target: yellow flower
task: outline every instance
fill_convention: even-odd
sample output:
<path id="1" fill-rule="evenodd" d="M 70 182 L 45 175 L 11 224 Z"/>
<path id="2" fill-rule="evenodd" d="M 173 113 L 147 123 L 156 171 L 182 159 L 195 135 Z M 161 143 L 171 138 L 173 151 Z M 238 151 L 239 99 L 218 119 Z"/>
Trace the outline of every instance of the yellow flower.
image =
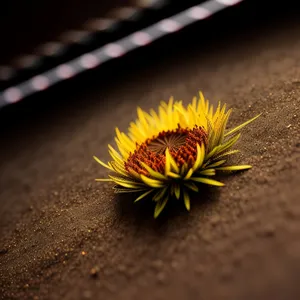
<path id="1" fill-rule="evenodd" d="M 215 111 L 200 91 L 198 100 L 196 96 L 186 108 L 180 100 L 175 102 L 171 97 L 168 103 L 161 102 L 157 112 L 152 109 L 148 113 L 139 108 L 137 110 L 138 119 L 130 123 L 128 134 L 121 132 L 117 127 L 115 140 L 119 151 L 108 144 L 109 152 L 113 160 L 106 164 L 94 156 L 97 162 L 112 172 L 107 179 L 96 179 L 96 181 L 113 181 L 116 185 L 114 189 L 116 193 L 129 192 L 139 192 L 136 202 L 147 196 L 151 197 L 156 202 L 154 215 L 155 219 L 162 211 L 170 198 L 183 199 L 186 209 L 190 211 L 190 191 L 198 192 L 202 183 L 214 186 L 223 186 L 224 184 L 211 178 L 219 171 L 235 171 L 249 169 L 251 165 L 224 166 L 228 156 L 237 153 L 239 150 L 230 150 L 240 137 L 240 130 L 258 117 L 259 115 L 230 130 L 226 127 L 232 109 L 226 110 L 226 104 L 219 103 Z"/>

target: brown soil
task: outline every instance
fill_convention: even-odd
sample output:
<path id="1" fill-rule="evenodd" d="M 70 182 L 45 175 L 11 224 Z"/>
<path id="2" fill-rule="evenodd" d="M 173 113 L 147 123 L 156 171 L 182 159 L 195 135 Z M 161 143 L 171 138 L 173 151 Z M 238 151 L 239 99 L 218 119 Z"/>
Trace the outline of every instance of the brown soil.
<path id="1" fill-rule="evenodd" d="M 283 21 L 279 23 L 264 23 L 232 32 L 222 32 L 216 41 L 189 42 L 187 46 L 168 57 L 146 64 L 147 68 L 136 68 L 135 72 L 117 77 L 112 83 L 104 84 L 94 74 L 93 82 L 85 82 L 85 86 L 68 85 L 68 95 L 62 96 L 60 89 L 38 95 L 33 101 L 6 110 L 6 119 L 1 124 L 0 222 L 0 254 L 1 293 L 3 299 L 226 299 L 300 299 L 299 277 L 300 273 L 300 189 L 299 185 L 300 129 L 300 68 L 300 22 Z M 187 213 L 182 204 L 171 207 L 156 221 L 152 219 L 153 203 L 142 202 L 134 205 L 129 197 L 115 197 L 109 183 L 96 183 L 93 178 L 106 176 L 106 171 L 93 161 L 92 156 L 96 155 L 104 160 L 109 159 L 106 145 L 113 142 L 115 125 L 124 130 L 134 116 L 137 104 L 146 109 L 157 106 L 162 98 L 166 100 L 172 95 L 189 102 L 200 88 L 213 103 L 220 99 L 234 108 L 230 125 L 236 125 L 261 112 L 262 116 L 244 130 L 237 147 L 243 152 L 233 162 L 254 165 L 252 170 L 222 178 L 226 186 L 205 191 L 193 200 L 191 212 Z M 46 110 L 41 107 L 42 100 L 50 106 Z"/>

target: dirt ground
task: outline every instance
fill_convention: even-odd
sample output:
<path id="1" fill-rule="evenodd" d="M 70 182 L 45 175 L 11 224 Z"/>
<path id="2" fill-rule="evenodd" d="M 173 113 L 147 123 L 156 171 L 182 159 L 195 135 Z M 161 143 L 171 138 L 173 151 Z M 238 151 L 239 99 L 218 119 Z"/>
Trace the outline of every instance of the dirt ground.
<path id="1" fill-rule="evenodd" d="M 98 71 L 35 97 L 1 112 L 0 121 L 1 134 L 0 215 L 0 266 L 2 299 L 183 299 L 262 299 L 300 299 L 300 188 L 299 183 L 300 159 L 300 23 L 295 14 L 284 14 L 279 10 L 276 19 L 254 11 L 255 20 L 249 15 L 225 13 L 208 21 L 200 30 L 201 24 L 149 48 L 129 56 Z M 261 112 L 262 116 L 246 128 L 237 146 L 242 152 L 233 162 L 254 165 L 250 171 L 222 178 L 226 185 L 221 188 L 206 189 L 191 202 L 191 212 L 187 213 L 182 205 L 173 205 L 157 220 L 152 219 L 153 205 L 147 202 L 133 204 L 131 198 L 114 196 L 110 183 L 96 183 L 93 178 L 106 176 L 106 171 L 92 160 L 93 154 L 105 160 L 109 159 L 106 145 L 113 142 L 115 125 L 124 130 L 134 117 L 137 104 L 145 109 L 156 108 L 160 100 L 167 100 L 171 95 L 188 103 L 200 88 L 212 102 L 222 100 L 234 108 L 230 125 L 236 125 Z M 233 25 L 225 23 L 229 15 Z M 204 34 L 202 30 L 210 30 L 210 34 Z M 187 32 L 194 37 L 187 38 Z"/>

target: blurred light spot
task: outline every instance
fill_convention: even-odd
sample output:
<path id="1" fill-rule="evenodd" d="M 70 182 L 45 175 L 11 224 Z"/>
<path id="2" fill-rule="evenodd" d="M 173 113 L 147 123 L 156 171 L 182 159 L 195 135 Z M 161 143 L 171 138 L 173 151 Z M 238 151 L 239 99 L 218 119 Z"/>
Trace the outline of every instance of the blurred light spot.
<path id="1" fill-rule="evenodd" d="M 6 102 L 10 103 L 14 103 L 20 100 L 21 98 L 21 93 L 20 89 L 14 87 L 7 89 L 4 93 L 4 98 Z"/>
<path id="2" fill-rule="evenodd" d="M 204 19 L 211 15 L 211 12 L 204 8 L 197 6 L 190 8 L 188 12 L 188 16 L 194 19 L 198 19 L 199 20 Z"/>
<path id="3" fill-rule="evenodd" d="M 14 76 L 15 72 L 15 71 L 12 67 L 6 66 L 0 66 L 0 79 L 1 81 L 5 81 L 10 79 Z"/>
<path id="4" fill-rule="evenodd" d="M 87 31 L 72 30 L 65 33 L 60 36 L 61 40 L 66 43 L 76 43 L 88 40 L 90 36 L 90 33 Z"/>
<path id="5" fill-rule="evenodd" d="M 234 5 L 242 1 L 243 0 L 215 0 L 218 2 L 222 4 L 230 6 L 230 5 Z"/>
<path id="6" fill-rule="evenodd" d="M 80 63 L 82 67 L 86 69 L 90 69 L 95 67 L 100 64 L 99 60 L 98 59 L 95 55 L 89 54 L 84 54 L 80 59 Z"/>
<path id="7" fill-rule="evenodd" d="M 141 32 L 137 32 L 132 35 L 132 42 L 137 45 L 142 46 L 149 44 L 151 41 L 152 40 L 150 35 L 146 32 L 145 32 L 139 31 Z"/>
<path id="8" fill-rule="evenodd" d="M 74 76 L 75 73 L 73 68 L 69 65 L 65 64 L 60 66 L 57 68 L 57 76 L 63 79 L 66 79 L 71 77 Z"/>
<path id="9" fill-rule="evenodd" d="M 112 19 L 92 19 L 85 24 L 85 28 L 89 29 L 87 30 L 99 31 L 106 30 L 113 26 L 116 22 L 116 20 Z"/>
<path id="10" fill-rule="evenodd" d="M 25 55 L 20 57 L 19 57 L 14 60 L 13 63 L 17 68 L 30 68 L 38 64 L 40 57 L 35 55 Z"/>
<path id="11" fill-rule="evenodd" d="M 136 3 L 141 7 L 146 8 L 164 4 L 168 1 L 164 0 L 140 0 Z"/>
<path id="12" fill-rule="evenodd" d="M 38 91 L 46 89 L 49 85 L 49 81 L 47 77 L 40 75 L 37 76 L 33 78 L 31 84 L 32 82 L 32 86 L 35 90 L 39 90 Z"/>
<path id="13" fill-rule="evenodd" d="M 118 57 L 124 54 L 124 50 L 123 47 L 117 44 L 108 44 L 105 48 L 105 52 L 108 56 L 113 57 Z"/>
<path id="14" fill-rule="evenodd" d="M 64 45 L 60 43 L 56 42 L 50 42 L 40 46 L 38 49 L 38 53 L 39 53 L 46 56 L 54 56 L 59 55 L 63 52 L 64 48 Z"/>
<path id="15" fill-rule="evenodd" d="M 116 9 L 112 11 L 111 15 L 116 18 L 119 19 L 124 20 L 129 19 L 133 17 L 137 14 L 138 10 L 136 8 L 132 7 L 122 7 L 117 9 Z"/>
<path id="16" fill-rule="evenodd" d="M 165 19 L 159 23 L 159 27 L 162 31 L 167 32 L 174 32 L 180 29 L 181 27 L 179 23 L 173 20 L 169 19 Z"/>
<path id="17" fill-rule="evenodd" d="M 140 0 L 136 3 L 140 6 L 143 7 L 147 7 L 151 6 L 153 1 L 151 0 Z"/>

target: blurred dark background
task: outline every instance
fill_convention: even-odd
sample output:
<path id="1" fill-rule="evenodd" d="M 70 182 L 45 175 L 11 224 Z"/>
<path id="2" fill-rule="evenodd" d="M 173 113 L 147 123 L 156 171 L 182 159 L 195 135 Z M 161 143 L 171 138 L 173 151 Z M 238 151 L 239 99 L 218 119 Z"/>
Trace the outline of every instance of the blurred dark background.
<path id="1" fill-rule="evenodd" d="M 110 17 L 117 18 L 116 14 L 111 13 L 113 10 L 121 7 L 140 8 L 150 6 L 154 3 L 162 3 L 167 4 L 160 10 L 156 11 L 157 19 L 177 12 L 195 4 L 205 2 L 200 0 L 175 1 L 169 0 L 121 0 L 103 1 L 87 0 L 83 1 L 77 0 L 58 0 L 46 1 L 30 0 L 26 1 L 14 0 L 10 1 L 2 1 L 0 12 L 0 65 L 8 65 L 16 62 L 16 58 L 22 54 L 36 54 L 38 46 L 47 42 L 68 39 L 63 33 L 73 30 L 79 31 L 84 29 L 87 22 L 92 19 Z M 274 14 L 281 14 L 282 19 L 285 17 L 287 10 L 291 11 L 295 9 L 295 6 L 299 6 L 299 1 L 270 1 L 246 0 L 239 4 L 240 9 L 234 9 L 235 14 L 254 22 L 259 15 L 263 17 L 265 21 L 274 17 Z M 150 17 L 146 14 L 143 22 L 138 25 L 149 24 L 156 20 L 154 13 Z M 228 24 L 233 20 L 227 19 Z M 245 6 L 246 10 L 242 11 Z"/>
<path id="2" fill-rule="evenodd" d="M 18 83 L 89 51 L 121 38 L 135 31 L 148 26 L 158 21 L 204 1 L 189 0 L 185 1 L 153 0 L 129 0 L 97 1 L 93 0 L 83 1 L 72 1 L 67 0 L 46 2 L 42 3 L 34 0 L 24 2 L 20 1 L 12 1 L 8 3 L 2 4 L 0 23 L 0 38 L 2 46 L 0 50 L 0 90 Z"/>
<path id="3" fill-rule="evenodd" d="M 99 1 L 91 0 L 81 1 L 59 0 L 41 2 L 34 0 L 24 2 L 16 0 L 1 4 L 0 31 L 1 46 L 0 51 L 0 66 L 11 67 L 16 73 L 10 80 L 0 81 L 0 91 L 9 86 L 18 83 L 88 51 L 92 50 L 106 43 L 111 42 L 128 34 L 181 11 L 193 5 L 205 2 L 193 0 L 181 1 L 159 1 L 127 0 Z M 32 109 L 31 105 L 37 105 L 36 110 L 40 111 L 38 98 L 43 97 L 43 103 L 49 105 L 47 98 L 52 102 L 53 94 L 64 91 L 68 92 L 78 89 L 92 88 L 94 78 L 100 78 L 104 86 L 114 84 L 118 78 L 124 76 L 137 70 L 162 61 L 166 58 L 174 57 L 183 53 L 188 53 L 203 43 L 207 46 L 199 50 L 206 52 L 208 47 L 213 51 L 218 48 L 220 43 L 232 43 L 232 52 L 238 47 L 239 37 L 252 36 L 259 32 L 261 27 L 279 27 L 287 23 L 298 22 L 299 10 L 299 2 L 293 1 L 273 1 L 245 0 L 237 5 L 229 7 L 207 19 L 190 26 L 175 34 L 166 37 L 142 49 L 136 50 L 119 59 L 111 61 L 103 65 L 98 69 L 83 74 L 67 82 L 60 84 L 41 94 L 39 93 L 25 100 L 24 107 L 22 101 L 6 111 L 0 119 L 5 120 L 5 114 L 12 109 L 15 113 L 20 109 Z M 112 30 L 99 32 L 91 28 L 90 21 L 109 19 L 117 21 L 123 18 L 116 11 L 122 7 L 130 8 L 134 10 L 143 10 L 143 14 L 138 18 L 121 23 Z M 41 55 L 40 46 L 50 42 L 58 42 L 68 46 L 68 51 L 64 51 L 60 56 L 41 59 L 35 68 L 26 69 L 26 58 L 35 57 Z M 76 37 L 67 34 L 77 32 L 93 33 L 94 40 L 84 43 L 82 37 L 77 37 L 80 42 L 76 42 Z M 152 5 L 156 2 L 161 4 L 154 9 Z M 68 100 L 64 99 L 67 106 Z M 56 105 L 64 105 L 60 103 Z"/>
<path id="4" fill-rule="evenodd" d="M 14 0 L 2 1 L 0 12 L 0 25 L 1 47 L 0 64 L 5 64 L 16 56 L 23 53 L 30 52 L 34 52 L 34 48 L 39 44 L 54 40 L 65 30 L 76 29 L 80 28 L 88 19 L 106 15 L 112 9 L 121 5 L 126 6 L 135 5 L 135 1 L 129 0 L 96 1 L 94 0 L 56 0 L 48 1 L 28 0 L 26 1 Z"/>

